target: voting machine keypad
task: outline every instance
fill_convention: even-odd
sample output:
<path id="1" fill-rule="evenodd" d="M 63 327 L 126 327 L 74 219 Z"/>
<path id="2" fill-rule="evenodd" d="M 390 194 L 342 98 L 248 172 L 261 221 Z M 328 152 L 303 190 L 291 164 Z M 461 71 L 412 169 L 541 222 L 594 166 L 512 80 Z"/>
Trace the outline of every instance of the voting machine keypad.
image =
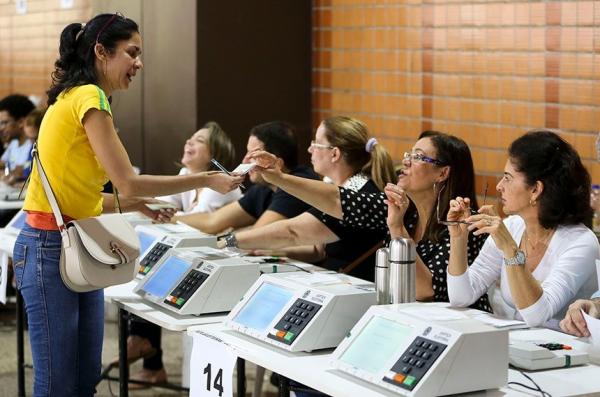
<path id="1" fill-rule="evenodd" d="M 315 315 L 322 306 L 302 299 L 297 299 L 296 301 L 279 321 L 268 336 L 269 338 L 291 345 L 295 339 Z"/>
<path id="2" fill-rule="evenodd" d="M 401 356 L 399 360 L 395 363 L 390 371 L 384 376 L 383 381 L 408 390 L 412 390 L 424 376 L 446 347 L 446 345 L 426 339 L 418 336 Z"/>
<path id="3" fill-rule="evenodd" d="M 151 251 L 147 253 L 140 263 L 140 266 L 137 273 L 145 276 L 152 268 L 172 246 L 161 243 L 157 243 L 152 249 Z"/>
<path id="4" fill-rule="evenodd" d="M 165 299 L 163 302 L 180 310 L 183 306 L 195 292 L 204 282 L 210 275 L 196 270 L 191 270 L 185 277 L 173 290 Z"/>

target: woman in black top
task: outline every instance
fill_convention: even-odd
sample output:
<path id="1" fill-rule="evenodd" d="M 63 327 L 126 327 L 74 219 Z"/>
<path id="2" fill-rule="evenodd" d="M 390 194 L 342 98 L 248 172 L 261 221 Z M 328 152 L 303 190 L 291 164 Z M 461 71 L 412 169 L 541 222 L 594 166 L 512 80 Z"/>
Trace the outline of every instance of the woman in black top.
<path id="1" fill-rule="evenodd" d="M 314 181 L 300 181 L 281 173 L 273 167 L 270 155 L 263 152 L 254 154 L 254 159 L 262 166 L 267 168 L 262 172 L 265 179 L 328 214 L 344 221 L 347 225 L 359 229 L 388 230 L 392 238 L 410 236 L 417 244 L 417 277 L 416 294 L 418 300 L 448 301 L 446 281 L 446 268 L 448 263 L 450 242 L 447 226 L 437 221 L 446 219 L 450 198 L 456 196 L 469 197 L 473 206 L 477 207 L 474 185 L 474 170 L 469 148 L 461 139 L 438 132 L 423 132 L 410 153 L 405 153 L 402 169 L 396 185 L 388 183 L 384 193 L 359 193 Z M 469 265 L 477 255 L 487 236 L 475 236 L 470 233 L 468 248 Z M 472 307 L 483 310 L 492 311 L 485 294 Z"/>
<path id="2" fill-rule="evenodd" d="M 299 216 L 260 227 L 235 233 L 238 247 L 248 249 L 277 249 L 287 256 L 309 262 L 319 262 L 321 266 L 333 270 L 346 272 L 354 276 L 372 281 L 374 277 L 374 248 L 382 245 L 386 235 L 385 231 L 378 231 L 350 229 L 341 221 L 313 208 Z M 334 116 L 326 119 L 321 123 L 308 150 L 311 155 L 311 162 L 316 172 L 327 178 L 332 186 L 341 186 L 350 191 L 368 194 L 380 193 L 387 184 L 395 179 L 393 164 L 390 156 L 376 140 L 370 137 L 366 125 L 356 119 L 343 116 Z"/>

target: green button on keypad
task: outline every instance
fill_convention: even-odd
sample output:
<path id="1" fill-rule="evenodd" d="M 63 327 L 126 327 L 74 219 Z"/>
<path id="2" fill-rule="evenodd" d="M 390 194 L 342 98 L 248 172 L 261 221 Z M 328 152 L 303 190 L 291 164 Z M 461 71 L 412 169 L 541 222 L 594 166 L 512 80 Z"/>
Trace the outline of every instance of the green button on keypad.
<path id="1" fill-rule="evenodd" d="M 182 298 L 178 298 L 176 302 L 177 305 L 179 306 L 184 305 L 182 304 L 186 301 Z"/>
<path id="2" fill-rule="evenodd" d="M 284 337 L 285 340 L 288 341 L 292 341 L 295 336 L 295 334 L 291 332 L 287 332 L 285 336 Z"/>
<path id="3" fill-rule="evenodd" d="M 408 386 L 413 386 L 415 384 L 416 378 L 412 376 L 407 376 L 404 381 L 403 383 L 407 385 Z"/>

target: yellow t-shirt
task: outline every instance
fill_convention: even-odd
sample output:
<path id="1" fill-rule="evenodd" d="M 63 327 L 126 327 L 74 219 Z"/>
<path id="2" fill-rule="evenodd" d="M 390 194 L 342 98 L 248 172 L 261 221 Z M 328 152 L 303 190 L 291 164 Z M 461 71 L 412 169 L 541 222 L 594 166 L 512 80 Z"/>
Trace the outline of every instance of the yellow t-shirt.
<path id="1" fill-rule="evenodd" d="M 59 95 L 56 102 L 48 108 L 41 124 L 37 144 L 40 161 L 46 173 L 62 214 L 74 219 L 80 219 L 99 215 L 102 211 L 102 197 L 101 192 L 108 179 L 104 170 L 98 161 L 92 149 L 82 123 L 85 114 L 91 109 L 97 109 L 105 111 L 112 115 L 109 103 L 103 90 L 98 86 L 89 84 L 73 88 Z M 34 161 L 24 204 L 25 211 L 53 213 L 39 177 L 37 166 Z"/>

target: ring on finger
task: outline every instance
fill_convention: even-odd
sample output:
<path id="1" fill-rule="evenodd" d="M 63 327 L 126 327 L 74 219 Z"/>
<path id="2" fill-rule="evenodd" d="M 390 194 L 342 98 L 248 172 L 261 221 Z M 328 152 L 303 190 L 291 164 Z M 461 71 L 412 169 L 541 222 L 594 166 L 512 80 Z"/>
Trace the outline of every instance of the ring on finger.
<path id="1" fill-rule="evenodd" d="M 491 226 L 492 224 L 492 220 L 490 219 L 486 219 L 488 218 L 484 219 L 484 223 L 488 226 Z"/>

